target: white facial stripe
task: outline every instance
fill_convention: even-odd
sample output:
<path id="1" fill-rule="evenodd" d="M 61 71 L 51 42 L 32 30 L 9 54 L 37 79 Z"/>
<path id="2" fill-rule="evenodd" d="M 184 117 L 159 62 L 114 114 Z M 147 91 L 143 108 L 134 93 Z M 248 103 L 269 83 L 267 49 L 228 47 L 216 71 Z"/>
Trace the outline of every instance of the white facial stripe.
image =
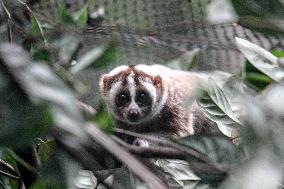
<path id="1" fill-rule="evenodd" d="M 157 98 L 156 89 L 153 85 L 153 84 L 147 82 L 141 81 L 140 82 L 143 87 L 144 85 L 145 90 L 146 88 L 151 98 L 152 100 L 153 98 L 153 103 L 151 104 L 155 106 L 156 104 L 157 99 L 155 98 Z"/>
<path id="2" fill-rule="evenodd" d="M 114 101 L 117 94 L 117 92 L 119 89 L 120 87 L 121 89 L 122 81 L 118 81 L 118 82 L 113 83 L 109 93 L 109 100 L 112 104 L 114 107 Z"/>
<path id="3" fill-rule="evenodd" d="M 134 101 L 136 94 L 136 88 L 134 79 L 134 75 L 132 72 L 127 78 L 128 87 L 130 94 L 132 103 Z"/>

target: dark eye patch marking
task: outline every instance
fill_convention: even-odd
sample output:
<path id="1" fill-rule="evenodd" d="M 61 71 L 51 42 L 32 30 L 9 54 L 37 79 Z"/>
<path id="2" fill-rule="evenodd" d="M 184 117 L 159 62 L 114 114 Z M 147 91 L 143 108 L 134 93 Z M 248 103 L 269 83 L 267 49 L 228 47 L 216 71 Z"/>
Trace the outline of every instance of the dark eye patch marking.
<path id="1" fill-rule="evenodd" d="M 130 103 L 131 99 L 130 95 L 128 91 L 122 91 L 118 93 L 115 98 L 115 102 L 118 107 L 121 107 L 126 106 Z"/>
<path id="2" fill-rule="evenodd" d="M 138 90 L 136 93 L 135 101 L 136 101 L 139 106 L 147 106 L 151 105 L 152 101 L 152 100 L 149 94 L 147 94 L 149 93 L 143 90 Z"/>

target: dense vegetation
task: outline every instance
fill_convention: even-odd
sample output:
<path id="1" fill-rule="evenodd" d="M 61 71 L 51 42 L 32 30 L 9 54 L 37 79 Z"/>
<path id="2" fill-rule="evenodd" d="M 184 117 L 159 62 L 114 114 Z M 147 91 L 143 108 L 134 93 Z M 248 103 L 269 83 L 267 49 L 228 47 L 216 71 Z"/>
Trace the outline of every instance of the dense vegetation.
<path id="1" fill-rule="evenodd" d="M 0 83 L 0 121 L 1 125 L 0 140 L 0 187 L 5 189 L 28 188 L 146 188 L 180 188 L 230 188 L 234 189 L 275 188 L 283 188 L 284 130 L 284 70 L 284 49 L 264 49 L 244 39 L 236 38 L 236 44 L 247 60 L 242 64 L 242 68 L 231 75 L 228 80 L 220 82 L 212 78 L 209 79 L 209 87 L 200 93 L 197 97 L 202 110 L 216 125 L 224 136 L 190 136 L 178 139 L 164 140 L 126 131 L 114 127 L 98 96 L 97 79 L 104 69 L 116 66 L 114 62 L 120 52 L 118 45 L 120 41 L 115 29 L 107 43 L 101 43 L 99 38 L 93 48 L 86 48 L 83 36 L 86 28 L 89 23 L 99 28 L 103 15 L 101 9 L 90 18 L 88 2 L 76 10 L 71 9 L 63 2 L 56 3 L 57 7 L 48 7 L 54 15 L 47 17 L 36 9 L 37 0 L 25 2 L 20 0 L 10 1 L 0 0 Z M 253 1 L 233 0 L 229 6 L 226 1 L 219 0 L 212 3 L 208 10 L 213 21 L 223 22 L 222 18 L 234 20 L 238 18 L 240 23 L 254 30 L 270 35 L 281 36 L 284 31 L 283 1 Z M 164 63 L 171 67 L 187 69 L 193 69 L 198 55 L 198 50 L 194 49 L 177 59 Z M 119 139 L 116 134 L 142 138 L 158 144 L 152 148 L 132 146 Z M 96 102 L 90 105 L 86 96 L 91 90 L 95 97 L 91 99 Z M 95 81 L 88 79 L 87 73 L 95 73 Z M 215 7 L 224 6 L 225 13 Z"/>

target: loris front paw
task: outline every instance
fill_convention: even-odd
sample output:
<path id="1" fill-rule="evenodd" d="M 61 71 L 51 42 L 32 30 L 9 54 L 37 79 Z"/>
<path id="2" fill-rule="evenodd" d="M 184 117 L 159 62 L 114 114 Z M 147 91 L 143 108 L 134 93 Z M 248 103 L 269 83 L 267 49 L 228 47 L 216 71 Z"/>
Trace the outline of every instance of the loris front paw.
<path id="1" fill-rule="evenodd" d="M 135 139 L 133 143 L 133 145 L 141 147 L 149 147 L 149 141 L 148 141 L 144 139 Z"/>

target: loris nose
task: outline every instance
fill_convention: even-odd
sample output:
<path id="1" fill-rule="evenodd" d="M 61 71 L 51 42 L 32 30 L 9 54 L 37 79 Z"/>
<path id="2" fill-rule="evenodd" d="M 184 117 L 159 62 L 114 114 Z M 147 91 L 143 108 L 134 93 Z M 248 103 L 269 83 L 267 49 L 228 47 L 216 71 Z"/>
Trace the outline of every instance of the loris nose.
<path id="1" fill-rule="evenodd" d="M 138 120 L 136 119 L 138 119 L 140 114 L 138 110 L 136 109 L 130 109 L 128 113 L 127 117 L 129 121 L 134 122 Z"/>

